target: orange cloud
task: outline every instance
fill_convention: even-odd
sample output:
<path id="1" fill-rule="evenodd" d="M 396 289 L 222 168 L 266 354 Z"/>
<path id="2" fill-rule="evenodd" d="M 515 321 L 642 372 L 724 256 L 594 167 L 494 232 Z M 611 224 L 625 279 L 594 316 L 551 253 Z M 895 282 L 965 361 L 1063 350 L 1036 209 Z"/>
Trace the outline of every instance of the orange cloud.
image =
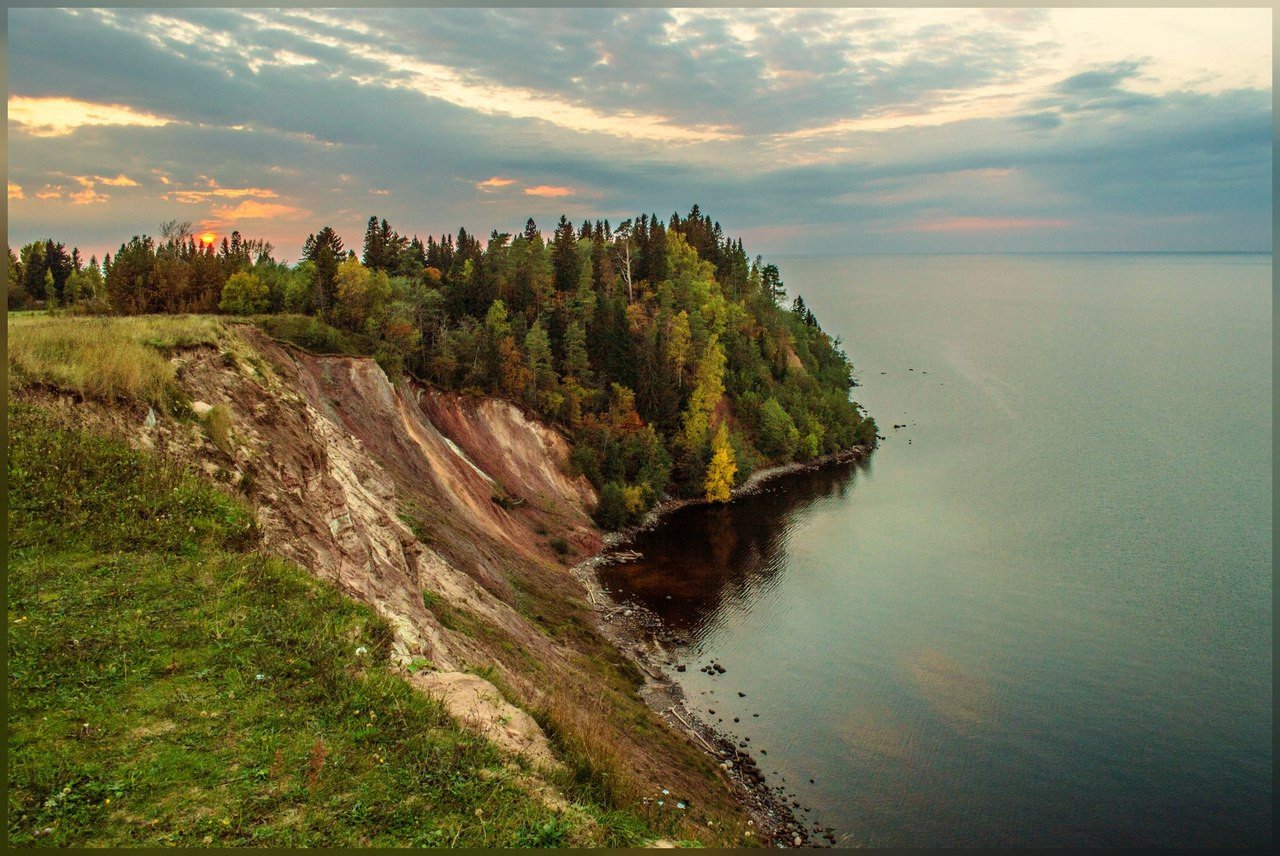
<path id="1" fill-rule="evenodd" d="M 953 217 L 930 220 L 917 220 L 910 231 L 941 233 L 952 232 L 977 232 L 1070 227 L 1074 225 L 1073 221 L 1060 219 L 1044 218 Z"/>
<path id="2" fill-rule="evenodd" d="M 252 199 L 248 199 L 233 207 L 225 205 L 214 206 L 213 214 L 222 221 L 265 219 L 280 217 L 300 216 L 307 213 L 303 209 L 281 203 L 261 202 Z"/>
<path id="3" fill-rule="evenodd" d="M 219 188 L 211 179 L 209 184 L 216 189 L 208 190 L 177 190 L 163 195 L 161 199 L 187 204 L 199 204 L 209 201 L 214 198 L 224 198 L 235 199 L 248 197 L 262 199 L 278 198 L 278 194 L 272 190 L 264 188 Z"/>
<path id="4" fill-rule="evenodd" d="M 152 127 L 167 125 L 174 120 L 139 111 L 120 104 L 100 104 L 62 97 L 33 98 L 22 96 L 10 96 L 8 103 L 8 114 L 10 126 L 33 136 L 64 136 L 85 125 L 118 125 Z"/>
<path id="5" fill-rule="evenodd" d="M 25 195 L 21 186 L 13 183 L 8 183 L 8 199 L 24 199 Z"/>
<path id="6" fill-rule="evenodd" d="M 61 198 L 63 189 L 61 185 L 52 185 L 46 184 L 41 190 L 36 193 L 36 198 L 41 199 Z"/>
<path id="7" fill-rule="evenodd" d="M 476 183 L 476 188 L 482 191 L 487 191 L 511 185 L 515 183 L 514 179 L 505 178 L 494 176 L 490 178 Z"/>
<path id="8" fill-rule="evenodd" d="M 123 174 L 119 174 L 114 178 L 110 178 L 99 176 L 93 177 L 100 183 L 108 186 L 131 187 L 138 186 L 138 182 L 134 181 Z"/>
<path id="9" fill-rule="evenodd" d="M 68 198 L 76 205 L 82 205 L 100 203 L 108 201 L 109 197 L 103 194 L 98 193 L 91 185 L 78 192 L 70 194 Z"/>
<path id="10" fill-rule="evenodd" d="M 524 188 L 524 194 L 529 195 L 543 197 L 564 197 L 574 195 L 574 191 L 570 188 L 558 186 L 542 185 Z"/>
<path id="11" fill-rule="evenodd" d="M 91 188 L 100 183 L 108 186 L 129 187 L 139 186 L 137 182 L 122 174 L 114 178 L 95 175 L 91 176 L 69 176 L 84 187 Z"/>

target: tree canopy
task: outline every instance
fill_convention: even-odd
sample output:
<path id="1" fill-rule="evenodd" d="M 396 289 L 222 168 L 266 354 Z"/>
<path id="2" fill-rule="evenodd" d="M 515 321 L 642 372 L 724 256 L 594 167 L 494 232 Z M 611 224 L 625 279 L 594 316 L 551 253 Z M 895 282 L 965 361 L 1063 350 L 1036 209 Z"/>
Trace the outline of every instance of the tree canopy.
<path id="1" fill-rule="evenodd" d="M 336 328 L 378 360 L 394 381 L 406 371 L 447 389 L 504 396 L 566 431 L 572 442 L 571 465 L 601 491 L 597 520 L 611 528 L 633 522 L 664 495 L 700 496 L 721 502 L 759 466 L 805 460 L 875 440 L 875 424 L 849 399 L 853 369 L 838 340 L 827 334 L 799 294 L 788 305 L 779 267 L 747 256 L 741 240 L 725 236 L 719 224 L 694 205 L 687 216 L 644 214 L 612 226 L 606 221 L 585 221 L 578 229 L 562 215 L 548 243 L 532 218 L 516 236 L 494 230 L 485 244 L 461 227 L 455 235 L 405 238 L 383 218 L 369 217 L 359 259 L 329 225 L 308 236 L 298 265 L 275 262 L 270 244 L 233 233 L 216 249 L 197 245 L 189 223 L 164 223 L 160 240 L 136 235 L 99 265 L 49 238 L 9 252 L 8 306 L 80 306 L 131 314 L 157 312 L 297 313 Z"/>

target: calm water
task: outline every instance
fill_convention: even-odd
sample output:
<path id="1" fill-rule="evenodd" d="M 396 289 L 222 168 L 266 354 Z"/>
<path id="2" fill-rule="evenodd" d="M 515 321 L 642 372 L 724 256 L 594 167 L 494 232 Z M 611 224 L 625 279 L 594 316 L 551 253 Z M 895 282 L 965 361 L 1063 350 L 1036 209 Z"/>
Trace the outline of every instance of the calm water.
<path id="1" fill-rule="evenodd" d="M 768 492 L 717 509 L 686 509 L 637 543 L 644 558 L 603 572 L 605 585 L 655 611 L 686 643 L 677 648 L 690 705 L 750 743 L 771 782 L 795 793 L 807 823 L 834 827 L 846 844 L 881 846 L 1266 844 L 1272 837 L 1272 746 L 1272 309 L 1270 256 L 1049 256 L 792 258 L 779 263 L 790 294 L 801 293 L 828 330 L 843 334 L 862 386 L 854 392 L 889 436 L 869 462 L 778 481 Z M 696 670 L 713 657 L 728 670 L 714 679 Z"/>

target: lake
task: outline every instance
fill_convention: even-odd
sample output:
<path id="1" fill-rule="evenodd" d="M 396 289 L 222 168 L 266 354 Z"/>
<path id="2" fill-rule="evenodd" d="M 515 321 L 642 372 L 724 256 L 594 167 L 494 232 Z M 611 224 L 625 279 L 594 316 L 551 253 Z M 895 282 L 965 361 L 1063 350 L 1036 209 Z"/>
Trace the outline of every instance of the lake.
<path id="1" fill-rule="evenodd" d="M 842 336 L 860 384 L 852 394 L 875 417 L 885 440 L 867 462 L 778 479 L 763 492 L 722 507 L 682 509 L 631 545 L 643 558 L 601 569 L 601 580 L 618 598 L 645 606 L 685 641 L 674 652 L 691 709 L 749 745 L 770 783 L 793 793 L 806 826 L 831 827 L 845 846 L 1268 845 L 1272 836 L 1272 263 L 1270 255 L 1063 255 L 798 257 L 777 259 L 789 295 L 802 294 L 827 331 Z M 727 669 L 717 677 L 697 671 L 713 659 Z"/>

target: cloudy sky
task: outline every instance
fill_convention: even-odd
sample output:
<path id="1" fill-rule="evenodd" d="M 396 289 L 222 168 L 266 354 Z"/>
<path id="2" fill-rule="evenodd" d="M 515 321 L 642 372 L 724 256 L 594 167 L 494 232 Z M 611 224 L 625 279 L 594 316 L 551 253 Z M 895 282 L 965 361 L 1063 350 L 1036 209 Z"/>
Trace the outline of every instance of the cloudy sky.
<path id="1" fill-rule="evenodd" d="M 385 217 L 402 233 L 517 231 L 531 215 L 547 230 L 563 212 L 575 220 L 684 212 L 696 201 L 756 253 L 1271 249 L 1271 10 L 965 9 L 142 9 L 9 9 L 8 229 L 11 246 L 49 235 L 97 254 L 170 218 L 272 240 L 281 259 L 296 260 L 306 234 L 330 223 L 357 249 L 369 214 Z"/>

